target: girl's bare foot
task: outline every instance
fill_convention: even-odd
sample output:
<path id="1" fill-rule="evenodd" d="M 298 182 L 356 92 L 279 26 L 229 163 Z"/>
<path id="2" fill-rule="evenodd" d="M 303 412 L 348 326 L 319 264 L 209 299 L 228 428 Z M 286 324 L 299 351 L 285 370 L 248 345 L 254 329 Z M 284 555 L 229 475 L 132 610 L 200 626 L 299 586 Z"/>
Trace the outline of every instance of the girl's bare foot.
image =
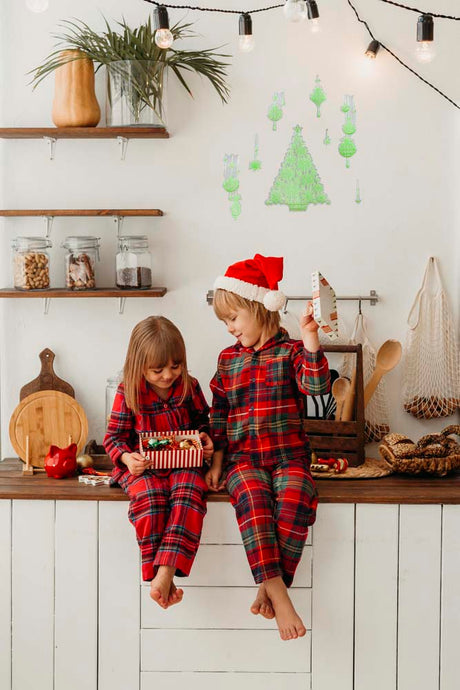
<path id="1" fill-rule="evenodd" d="M 306 635 L 306 629 L 300 617 L 296 611 L 289 596 L 288 591 L 281 577 L 276 577 L 266 581 L 265 584 L 267 594 L 271 601 L 274 611 L 281 639 L 286 640 L 294 639 Z"/>
<path id="2" fill-rule="evenodd" d="M 166 609 L 170 604 L 169 599 L 173 579 L 175 571 L 175 567 L 165 566 L 160 566 L 154 578 L 151 582 L 150 593 L 151 598 L 163 608 Z"/>
<path id="3" fill-rule="evenodd" d="M 267 594 L 264 582 L 259 587 L 257 595 L 255 600 L 249 610 L 255 615 L 259 614 L 268 619 L 272 619 L 276 616 L 270 600 Z"/>
<path id="4" fill-rule="evenodd" d="M 176 588 L 175 584 L 172 581 L 168 598 L 168 605 L 173 605 L 178 603 L 182 600 L 183 596 L 183 589 L 179 588 Z"/>

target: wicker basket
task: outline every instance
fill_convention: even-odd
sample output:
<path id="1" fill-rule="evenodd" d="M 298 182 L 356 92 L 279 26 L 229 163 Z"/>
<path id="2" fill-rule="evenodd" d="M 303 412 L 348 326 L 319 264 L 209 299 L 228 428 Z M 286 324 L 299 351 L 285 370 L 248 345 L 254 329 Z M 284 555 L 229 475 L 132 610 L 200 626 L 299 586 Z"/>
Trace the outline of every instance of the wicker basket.
<path id="1" fill-rule="evenodd" d="M 449 472 L 460 469 L 460 444 L 450 437 L 454 435 L 460 436 L 460 425 L 450 425 L 437 434 L 430 434 L 423 437 L 416 443 L 401 434 L 389 434 L 385 436 L 382 443 L 379 447 L 380 454 L 391 466 L 394 472 L 413 474 L 427 473 L 440 476 L 444 476 Z"/>

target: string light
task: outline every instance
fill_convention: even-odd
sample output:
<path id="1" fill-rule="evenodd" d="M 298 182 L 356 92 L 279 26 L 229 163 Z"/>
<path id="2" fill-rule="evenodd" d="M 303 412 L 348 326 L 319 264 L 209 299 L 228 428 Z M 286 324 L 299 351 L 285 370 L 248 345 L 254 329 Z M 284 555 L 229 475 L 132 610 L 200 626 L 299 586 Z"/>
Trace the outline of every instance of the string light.
<path id="1" fill-rule="evenodd" d="M 317 4 L 315 0 L 306 0 L 306 5 L 308 21 L 309 28 L 312 33 L 318 33 L 320 30 L 319 12 Z"/>
<path id="2" fill-rule="evenodd" d="M 434 34 L 434 24 L 433 17 L 428 14 L 423 14 L 419 16 L 417 23 L 417 44 L 415 53 L 418 61 L 425 63 L 431 62 L 435 56 L 435 51 L 433 46 Z"/>
<path id="3" fill-rule="evenodd" d="M 166 49 L 170 48 L 174 40 L 174 36 L 169 29 L 169 18 L 167 9 L 163 4 L 156 7 L 154 14 L 154 24 L 156 29 L 155 36 L 155 42 L 158 47 L 162 49 Z"/>
<path id="4" fill-rule="evenodd" d="M 288 21 L 293 22 L 299 22 L 304 20 L 307 15 L 307 11 L 306 4 L 304 0 L 286 0 L 283 10 L 285 16 Z"/>
<path id="5" fill-rule="evenodd" d="M 369 44 L 367 49 L 365 53 L 365 56 L 372 59 L 375 59 L 380 48 L 380 42 L 376 40 L 372 40 Z"/>
<path id="6" fill-rule="evenodd" d="M 240 51 L 246 53 L 251 52 L 254 48 L 255 43 L 254 38 L 252 32 L 252 19 L 249 13 L 242 13 L 239 18 L 239 47 Z"/>
<path id="7" fill-rule="evenodd" d="M 40 13 L 44 12 L 48 9 L 49 5 L 49 0 L 26 0 L 26 5 L 28 9 L 32 12 L 36 13 Z"/>

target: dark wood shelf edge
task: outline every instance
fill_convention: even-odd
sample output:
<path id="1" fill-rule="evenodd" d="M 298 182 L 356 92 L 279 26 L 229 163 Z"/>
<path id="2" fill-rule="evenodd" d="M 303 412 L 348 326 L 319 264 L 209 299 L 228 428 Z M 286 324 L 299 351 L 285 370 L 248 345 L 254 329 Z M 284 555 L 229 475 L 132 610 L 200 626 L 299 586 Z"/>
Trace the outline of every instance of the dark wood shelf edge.
<path id="1" fill-rule="evenodd" d="M 159 209 L 14 209 L 0 209 L 0 217 L 76 217 L 80 216 L 91 217 L 152 217 L 163 216 L 164 212 Z"/>
<path id="2" fill-rule="evenodd" d="M 131 298 L 138 297 L 150 298 L 163 297 L 167 291 L 167 287 L 156 287 L 149 289 L 134 289 L 100 288 L 92 290 L 88 290 L 74 291 L 63 288 L 53 288 L 46 290 L 35 290 L 27 291 L 4 288 L 0 289 L 0 298 L 27 298 L 31 299 L 36 298 L 95 298 L 110 297 L 121 298 L 126 297 Z"/>
<path id="3" fill-rule="evenodd" d="M 163 127 L 72 127 L 66 128 L 44 127 L 8 127 L 6 128 L 0 128 L 0 138 L 7 139 L 30 139 L 48 137 L 59 139 L 82 139 L 86 138 L 101 139 L 107 139 L 120 137 L 144 139 L 150 138 L 165 139 L 170 137 L 169 132 Z"/>

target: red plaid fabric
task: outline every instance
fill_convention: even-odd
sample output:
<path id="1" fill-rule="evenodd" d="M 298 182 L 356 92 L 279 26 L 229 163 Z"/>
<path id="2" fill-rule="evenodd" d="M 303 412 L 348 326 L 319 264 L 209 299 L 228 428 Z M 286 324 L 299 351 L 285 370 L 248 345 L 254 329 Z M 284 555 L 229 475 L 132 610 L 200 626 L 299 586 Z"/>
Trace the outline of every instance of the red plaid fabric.
<path id="1" fill-rule="evenodd" d="M 256 466 L 270 465 L 274 462 L 306 457 L 308 453 L 308 444 L 302 425 L 302 406 L 301 394 L 319 395 L 328 392 L 330 384 L 328 363 L 321 348 L 314 354 L 305 350 L 301 341 L 291 340 L 283 328 L 258 350 L 244 347 L 238 343 L 224 350 L 219 357 L 217 371 L 210 385 L 213 395 L 210 422 L 215 446 L 226 449 L 227 463 L 249 461 Z"/>
<path id="2" fill-rule="evenodd" d="M 288 588 L 292 583 L 295 571 L 300 560 L 308 533 L 308 527 L 315 521 L 317 502 L 317 493 L 306 463 L 300 461 L 279 462 L 271 467 L 254 467 L 249 463 L 231 464 L 228 474 L 227 486 L 236 515 L 249 563 L 255 582 L 259 584 L 268 579 L 281 576 Z"/>
<path id="3" fill-rule="evenodd" d="M 143 580 L 152 580 L 159 565 L 175 566 L 177 576 L 188 576 L 199 545 L 206 506 L 205 494 L 207 489 L 201 470 L 183 469 L 157 473 L 148 470 L 138 478 L 126 471 L 118 481 L 130 499 L 128 515 L 130 522 L 134 525 L 141 554 Z"/>

